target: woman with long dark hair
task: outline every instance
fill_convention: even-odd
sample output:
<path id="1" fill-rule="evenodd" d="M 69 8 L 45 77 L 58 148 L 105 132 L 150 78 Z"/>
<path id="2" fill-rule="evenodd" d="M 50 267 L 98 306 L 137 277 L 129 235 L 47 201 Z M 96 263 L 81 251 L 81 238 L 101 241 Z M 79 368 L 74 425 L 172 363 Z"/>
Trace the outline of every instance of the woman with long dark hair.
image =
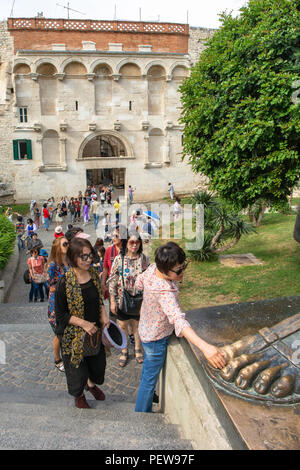
<path id="1" fill-rule="evenodd" d="M 130 294 L 135 295 L 135 288 L 134 286 L 137 276 L 146 270 L 149 264 L 148 258 L 143 253 L 143 247 L 141 238 L 138 231 L 127 233 L 127 237 L 122 239 L 120 254 L 116 256 L 112 266 L 109 282 L 110 304 L 110 308 L 112 313 L 117 315 L 118 322 L 121 330 L 125 333 L 127 339 L 129 332 L 128 330 L 131 326 L 134 337 L 135 345 L 135 356 L 138 363 L 143 363 L 143 354 L 141 348 L 141 343 L 138 330 L 139 317 L 133 317 L 127 314 L 122 311 L 123 297 L 124 287 Z M 126 347 L 122 352 L 119 362 L 120 367 L 126 366 L 128 359 L 128 350 Z"/>
<path id="2" fill-rule="evenodd" d="M 64 364 L 69 395 L 74 396 L 76 408 L 90 408 L 84 394 L 84 389 L 91 392 L 96 400 L 105 400 L 105 395 L 95 384 L 101 385 L 104 381 L 106 362 L 105 347 L 97 341 L 97 336 L 105 326 L 109 326 L 110 322 L 103 303 L 100 281 L 97 271 L 91 265 L 96 255 L 91 244 L 87 239 L 72 237 L 67 252 L 70 268 L 59 282 L 56 289 L 55 301 L 56 323 L 57 321 L 56 334 L 60 335 L 63 362 Z M 93 344 L 100 344 L 99 351 L 94 355 L 85 354 L 84 346 L 86 341 L 90 336 Z"/>
<path id="3" fill-rule="evenodd" d="M 59 339 L 55 332 L 56 327 L 55 304 L 55 292 L 58 281 L 68 271 L 69 267 L 66 254 L 69 244 L 68 240 L 64 237 L 61 237 L 54 240 L 53 242 L 49 259 L 47 266 L 48 270 L 49 293 L 48 314 L 49 323 L 54 333 L 53 344 L 53 349 L 55 365 L 62 373 L 64 370 L 63 362 L 61 358 Z"/>

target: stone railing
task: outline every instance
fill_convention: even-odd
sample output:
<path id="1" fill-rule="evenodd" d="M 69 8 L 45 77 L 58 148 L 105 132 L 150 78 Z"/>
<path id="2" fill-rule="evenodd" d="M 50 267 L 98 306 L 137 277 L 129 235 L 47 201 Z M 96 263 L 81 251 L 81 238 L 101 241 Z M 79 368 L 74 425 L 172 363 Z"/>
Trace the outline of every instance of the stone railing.
<path id="1" fill-rule="evenodd" d="M 152 33 L 179 34 L 185 35 L 190 33 L 188 24 L 148 22 L 124 21 L 84 20 L 68 19 L 51 19 L 36 17 L 38 18 L 8 18 L 8 30 L 37 30 L 60 31 L 78 31 L 113 32 Z"/>

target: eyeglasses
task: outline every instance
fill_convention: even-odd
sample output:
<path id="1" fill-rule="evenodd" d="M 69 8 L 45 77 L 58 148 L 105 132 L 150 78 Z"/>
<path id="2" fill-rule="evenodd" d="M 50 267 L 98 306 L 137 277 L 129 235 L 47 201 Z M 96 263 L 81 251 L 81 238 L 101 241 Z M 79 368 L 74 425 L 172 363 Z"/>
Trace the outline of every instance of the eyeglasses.
<path id="1" fill-rule="evenodd" d="M 131 240 L 127 242 L 129 243 L 128 244 L 132 245 L 136 245 L 140 244 L 140 240 Z"/>
<path id="2" fill-rule="evenodd" d="M 82 261 L 86 262 L 89 258 L 92 259 L 93 259 L 94 256 L 92 252 L 88 253 L 90 254 L 82 254 L 78 256 L 80 257 Z"/>
<path id="3" fill-rule="evenodd" d="M 174 270 L 170 269 L 170 271 L 175 273 L 175 274 L 179 276 L 187 267 L 189 263 L 189 261 L 186 261 L 182 267 L 177 270 Z"/>

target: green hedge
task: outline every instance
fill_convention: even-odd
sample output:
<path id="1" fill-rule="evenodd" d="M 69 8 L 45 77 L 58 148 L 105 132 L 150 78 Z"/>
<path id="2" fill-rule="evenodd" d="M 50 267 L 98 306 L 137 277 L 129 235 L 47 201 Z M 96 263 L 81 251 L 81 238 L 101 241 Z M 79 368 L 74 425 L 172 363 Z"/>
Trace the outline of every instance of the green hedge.
<path id="1" fill-rule="evenodd" d="M 16 236 L 14 224 L 9 221 L 5 215 L 0 214 L 0 270 L 2 270 L 6 265 L 10 256 L 13 253 L 14 249 L 15 240 Z"/>

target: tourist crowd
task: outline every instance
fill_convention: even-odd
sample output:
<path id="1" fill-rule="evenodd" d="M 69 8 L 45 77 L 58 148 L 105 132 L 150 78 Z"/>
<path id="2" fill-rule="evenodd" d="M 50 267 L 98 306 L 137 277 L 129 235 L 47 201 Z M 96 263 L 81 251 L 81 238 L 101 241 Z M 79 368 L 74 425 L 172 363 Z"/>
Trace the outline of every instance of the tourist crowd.
<path id="1" fill-rule="evenodd" d="M 117 320 L 119 331 L 125 339 L 118 364 L 123 369 L 128 363 L 128 339 L 134 344 L 134 352 L 137 363 L 143 364 L 141 379 L 135 411 L 152 412 L 152 401 L 157 400 L 155 389 L 159 374 L 165 361 L 168 341 L 173 331 L 178 337 L 183 336 L 200 349 L 206 358 L 214 367 L 222 368 L 226 363 L 220 350 L 202 340 L 190 326 L 178 303 L 178 282 L 183 279 L 184 272 L 188 264 L 185 253 L 176 243 L 170 242 L 159 247 L 155 253 L 155 262 L 150 265 L 149 252 L 149 241 L 154 234 L 156 228 L 151 218 L 138 211 L 133 211 L 127 224 L 121 224 L 121 208 L 119 200 L 112 201 L 113 188 L 101 186 L 98 193 L 95 186 L 91 185 L 76 197 L 63 197 L 56 205 L 53 197 L 43 203 L 41 211 L 37 201 L 30 201 L 30 216 L 26 224 L 19 214 L 15 224 L 19 250 L 25 250 L 28 255 L 27 268 L 24 274 L 24 281 L 30 285 L 29 302 L 48 299 L 48 320 L 53 332 L 53 350 L 55 367 L 66 375 L 68 391 L 75 399 L 75 405 L 80 408 L 90 408 L 83 391 L 88 391 L 98 400 L 105 400 L 105 395 L 99 387 L 104 381 L 106 365 L 106 349 L 102 343 L 100 333 L 111 328 L 113 320 Z M 97 239 L 93 246 L 89 240 L 90 236 L 84 232 L 85 225 L 92 221 L 96 230 L 100 219 L 104 229 L 104 237 Z M 50 254 L 44 249 L 42 238 L 43 229 L 48 232 L 53 225 L 53 238 Z M 114 208 L 114 217 L 105 209 L 111 204 Z M 180 212 L 180 201 L 177 197 L 177 213 Z M 133 187 L 129 202 L 133 202 Z M 174 199 L 174 190 L 169 194 Z"/>

